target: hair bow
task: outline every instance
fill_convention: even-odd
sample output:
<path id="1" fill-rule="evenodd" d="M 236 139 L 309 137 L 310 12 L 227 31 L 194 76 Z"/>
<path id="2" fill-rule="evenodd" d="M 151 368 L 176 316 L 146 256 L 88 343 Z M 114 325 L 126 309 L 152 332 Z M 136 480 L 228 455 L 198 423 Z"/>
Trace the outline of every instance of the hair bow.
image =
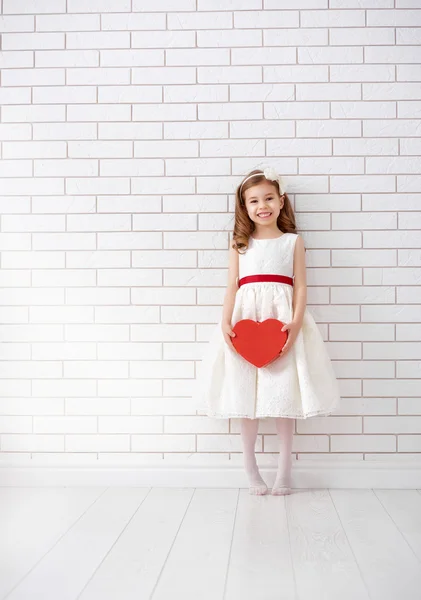
<path id="1" fill-rule="evenodd" d="M 280 189 L 281 195 L 285 193 L 285 191 L 282 179 L 273 167 L 268 167 L 264 169 L 263 173 L 266 179 L 273 181 L 277 181 Z"/>

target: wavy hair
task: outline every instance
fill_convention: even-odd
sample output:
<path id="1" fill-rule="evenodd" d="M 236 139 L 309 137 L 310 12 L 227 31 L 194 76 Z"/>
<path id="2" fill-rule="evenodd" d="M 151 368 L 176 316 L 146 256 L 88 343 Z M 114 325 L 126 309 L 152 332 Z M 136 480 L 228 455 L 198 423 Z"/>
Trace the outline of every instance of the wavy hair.
<path id="1" fill-rule="evenodd" d="M 235 194 L 235 219 L 233 233 L 233 242 L 232 246 L 238 252 L 247 250 L 249 244 L 249 240 L 256 227 L 254 222 L 250 219 L 245 205 L 244 194 L 247 189 L 259 183 L 267 181 L 274 186 L 278 195 L 284 198 L 284 204 L 277 219 L 277 225 L 280 230 L 285 233 L 297 233 L 294 212 L 287 194 L 282 194 L 277 181 L 267 180 L 259 168 L 248 173 L 243 179 L 243 181 L 250 176 L 256 174 L 256 176 L 245 182 L 242 187 L 242 182 L 237 188 Z"/>

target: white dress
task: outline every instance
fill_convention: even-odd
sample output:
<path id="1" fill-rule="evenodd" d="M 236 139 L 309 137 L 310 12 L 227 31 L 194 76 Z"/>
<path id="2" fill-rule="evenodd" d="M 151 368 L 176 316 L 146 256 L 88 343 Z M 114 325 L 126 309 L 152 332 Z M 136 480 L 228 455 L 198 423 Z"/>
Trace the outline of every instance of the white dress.
<path id="1" fill-rule="evenodd" d="M 197 413 L 216 418 L 257 418 L 276 417 L 307 418 L 312 416 L 332 414 L 338 408 L 340 399 L 339 389 L 335 374 L 321 334 L 312 316 L 306 308 L 300 330 L 293 345 L 286 355 L 277 358 L 267 366 L 258 368 L 247 361 L 226 343 L 221 329 L 222 317 L 213 331 L 202 360 L 199 364 L 193 396 Z M 239 319 L 252 319 L 259 322 L 274 317 L 286 323 L 292 320 L 293 286 L 277 282 L 253 282 L 244 284 L 237 290 L 231 321 L 232 328 Z M 295 244 L 298 234 L 285 233 L 277 238 L 257 240 L 251 237 L 245 254 L 239 254 L 239 278 L 259 274 L 275 274 L 293 277 L 293 261 Z"/>

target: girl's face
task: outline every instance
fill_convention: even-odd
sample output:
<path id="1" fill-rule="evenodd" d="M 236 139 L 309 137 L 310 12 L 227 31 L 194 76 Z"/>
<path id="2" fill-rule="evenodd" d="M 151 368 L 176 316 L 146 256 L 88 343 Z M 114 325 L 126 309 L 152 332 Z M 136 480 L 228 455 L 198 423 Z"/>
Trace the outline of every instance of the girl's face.
<path id="1" fill-rule="evenodd" d="M 249 188 L 244 193 L 245 205 L 250 219 L 255 223 L 257 229 L 277 229 L 277 219 L 284 204 L 283 200 L 277 192 L 275 187 L 270 183 L 265 181 Z"/>

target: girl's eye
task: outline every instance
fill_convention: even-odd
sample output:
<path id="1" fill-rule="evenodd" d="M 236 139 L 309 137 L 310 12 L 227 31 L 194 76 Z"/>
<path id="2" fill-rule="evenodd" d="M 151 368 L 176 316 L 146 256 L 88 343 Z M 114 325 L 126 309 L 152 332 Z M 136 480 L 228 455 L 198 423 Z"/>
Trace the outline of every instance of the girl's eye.
<path id="1" fill-rule="evenodd" d="M 267 199 L 267 200 L 271 200 L 274 198 L 270 197 L 268 198 Z M 252 200 L 252 203 L 256 202 L 256 200 Z"/>

